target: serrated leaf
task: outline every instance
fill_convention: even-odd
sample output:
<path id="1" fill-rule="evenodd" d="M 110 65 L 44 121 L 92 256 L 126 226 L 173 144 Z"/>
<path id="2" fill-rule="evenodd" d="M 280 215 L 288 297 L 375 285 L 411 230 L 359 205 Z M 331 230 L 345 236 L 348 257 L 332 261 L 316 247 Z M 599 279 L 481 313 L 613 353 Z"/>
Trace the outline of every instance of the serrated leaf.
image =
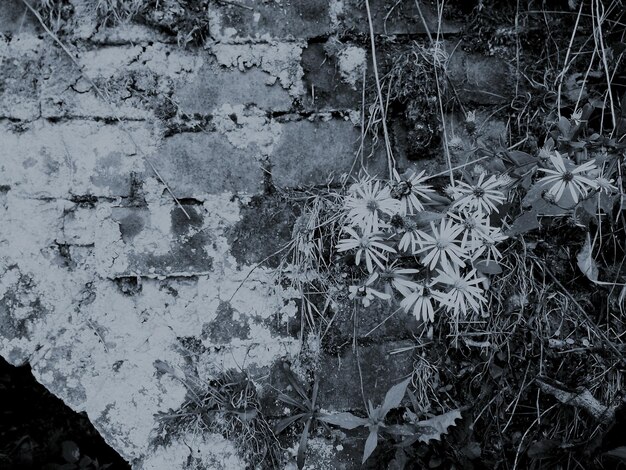
<path id="1" fill-rule="evenodd" d="M 503 271 L 501 266 L 498 262 L 491 260 L 482 260 L 475 263 L 474 266 L 478 271 L 484 274 L 493 275 L 501 274 Z"/>
<path id="2" fill-rule="evenodd" d="M 362 461 L 362 465 L 369 458 L 377 446 L 378 434 L 378 427 L 373 427 L 369 434 L 365 444 Z"/>
<path id="3" fill-rule="evenodd" d="M 598 282 L 598 273 L 599 273 L 597 265 L 592 255 L 592 250 L 591 239 L 588 233 L 586 238 L 585 243 L 580 251 L 577 256 L 577 262 L 578 266 L 583 273 L 587 278 L 593 282 Z"/>
<path id="4" fill-rule="evenodd" d="M 444 414 L 425 420 L 418 422 L 416 426 L 419 426 L 421 435 L 419 436 L 418 440 L 427 444 L 430 440 L 440 440 L 442 434 L 446 434 L 451 426 L 454 426 L 456 420 L 462 417 L 459 410 L 454 410 Z"/>
<path id="5" fill-rule="evenodd" d="M 367 426 L 370 422 L 366 419 L 358 417 L 348 412 L 341 412 L 330 415 L 321 415 L 317 418 L 321 421 L 344 428 L 349 430 L 354 429 L 360 426 Z"/>

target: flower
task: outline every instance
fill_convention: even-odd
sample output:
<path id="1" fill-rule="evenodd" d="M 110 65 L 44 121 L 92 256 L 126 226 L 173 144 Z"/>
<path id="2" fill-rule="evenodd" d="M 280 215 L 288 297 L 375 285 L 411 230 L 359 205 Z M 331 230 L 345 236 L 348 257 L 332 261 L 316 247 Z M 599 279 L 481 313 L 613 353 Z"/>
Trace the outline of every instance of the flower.
<path id="1" fill-rule="evenodd" d="M 447 214 L 464 227 L 462 244 L 472 255 L 472 259 L 476 259 L 488 249 L 487 259 L 490 260 L 492 256 L 496 259 L 500 259 L 502 255 L 495 245 L 500 242 L 506 240 L 508 237 L 502 233 L 501 228 L 491 226 L 487 215 L 478 212 L 470 213 L 465 211 L 459 214 L 451 213 Z"/>
<path id="2" fill-rule="evenodd" d="M 442 266 L 448 265 L 451 260 L 456 266 L 464 267 L 465 263 L 461 258 L 467 255 L 465 248 L 457 238 L 463 230 L 463 226 L 459 225 L 448 219 L 442 218 L 438 230 L 433 222 L 430 223 L 433 236 L 429 235 L 425 233 L 421 233 L 422 239 L 419 243 L 421 248 L 416 252 L 417 254 L 427 252 L 422 262 L 432 270 L 440 262 Z"/>
<path id="3" fill-rule="evenodd" d="M 579 201 L 579 196 L 587 196 L 589 189 L 597 189 L 597 183 L 593 180 L 585 176 L 584 173 L 597 168 L 594 159 L 577 167 L 569 161 L 564 160 L 562 156 L 557 151 L 555 156 L 550 156 L 550 160 L 555 168 L 555 170 L 547 169 L 539 169 L 549 175 L 540 179 L 538 183 L 548 184 L 552 184 L 548 192 L 558 203 L 567 188 L 575 204 Z"/>
<path id="4" fill-rule="evenodd" d="M 458 186 L 454 187 L 452 190 L 455 200 L 452 207 L 458 209 L 467 209 L 473 211 L 479 211 L 488 214 L 494 211 L 499 212 L 495 204 L 501 204 L 505 199 L 504 194 L 496 188 L 501 187 L 497 177 L 493 175 L 485 181 L 485 173 L 481 173 L 477 184 L 472 186 L 464 182 L 458 182 Z"/>
<path id="5" fill-rule="evenodd" d="M 354 249 L 357 249 L 355 260 L 356 265 L 360 265 L 361 258 L 364 256 L 368 272 L 372 273 L 374 269 L 373 264 L 374 262 L 382 269 L 384 269 L 383 261 L 387 261 L 386 252 L 395 253 L 395 249 L 383 243 L 383 238 L 378 234 L 373 234 L 365 233 L 361 236 L 353 229 L 349 227 L 344 227 L 344 230 L 349 234 L 351 238 L 343 239 L 338 242 L 337 247 L 337 252 L 342 252 Z"/>
<path id="6" fill-rule="evenodd" d="M 492 259 L 497 260 L 503 256 L 496 246 L 499 243 L 509 238 L 503 234 L 500 228 L 493 227 L 489 227 L 489 233 L 484 236 L 479 247 L 473 254 L 474 259 L 481 255 L 487 250 L 487 262 Z"/>
<path id="7" fill-rule="evenodd" d="M 381 227 L 381 222 L 380 218 L 382 214 L 394 215 L 399 209 L 399 202 L 391 197 L 389 188 L 382 186 L 380 182 L 369 179 L 358 182 L 352 185 L 345 202 L 345 208 L 348 212 L 347 216 L 351 225 L 355 226 L 359 226 L 364 230 L 370 232 L 377 232 Z"/>
<path id="8" fill-rule="evenodd" d="M 434 309 L 433 301 L 440 301 L 444 298 L 444 294 L 439 291 L 432 289 L 433 282 L 425 282 L 417 284 L 413 292 L 408 292 L 405 297 L 401 302 L 401 307 L 408 313 L 412 313 L 418 320 L 420 319 L 425 322 L 434 322 Z"/>
<path id="9" fill-rule="evenodd" d="M 402 179 L 394 168 L 394 176 L 397 181 L 393 185 L 391 191 L 391 196 L 400 201 L 400 212 L 402 215 L 413 214 L 413 210 L 418 212 L 425 209 L 419 198 L 431 200 L 428 194 L 434 192 L 430 185 L 423 184 L 428 179 L 424 177 L 425 171 L 416 174 L 405 180 Z"/>
<path id="10" fill-rule="evenodd" d="M 373 284 L 378 277 L 378 273 L 373 273 L 366 281 L 364 284 L 355 286 L 349 286 L 349 298 L 353 300 L 359 297 L 364 307 L 369 307 L 372 301 L 377 297 L 384 300 L 388 300 L 392 297 L 388 294 L 377 291 L 370 286 Z"/>
<path id="11" fill-rule="evenodd" d="M 444 294 L 442 301 L 446 306 L 449 311 L 453 311 L 456 316 L 460 313 L 466 314 L 469 306 L 472 310 L 476 311 L 480 310 L 482 304 L 486 303 L 487 299 L 482 294 L 482 289 L 477 285 L 485 281 L 484 278 L 476 276 L 476 269 L 473 269 L 464 276 L 460 274 L 457 267 L 453 270 L 439 271 L 439 275 L 434 282 L 445 284 L 452 287 Z"/>
<path id="12" fill-rule="evenodd" d="M 417 274 L 420 270 L 408 268 L 401 268 L 396 266 L 396 261 L 394 261 L 380 273 L 380 277 L 385 283 L 385 292 L 390 295 L 392 287 L 402 294 L 406 296 L 408 292 L 409 292 L 417 287 L 417 283 L 409 279 L 406 275 Z"/>
<path id="13" fill-rule="evenodd" d="M 601 191 L 607 194 L 611 194 L 619 191 L 617 187 L 613 185 L 614 181 L 612 178 L 610 181 L 607 177 L 599 176 L 594 180 L 600 193 Z"/>

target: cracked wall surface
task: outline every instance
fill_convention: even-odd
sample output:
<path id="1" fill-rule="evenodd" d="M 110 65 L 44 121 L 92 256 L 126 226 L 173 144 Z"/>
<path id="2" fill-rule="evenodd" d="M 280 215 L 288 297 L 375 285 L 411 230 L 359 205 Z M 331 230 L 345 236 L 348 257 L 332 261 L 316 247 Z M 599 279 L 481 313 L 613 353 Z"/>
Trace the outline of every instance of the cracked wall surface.
<path id="1" fill-rule="evenodd" d="M 183 48 L 163 25 L 166 19 L 110 26 L 97 24 L 93 1 L 67 0 L 74 13 L 56 33 L 68 50 L 61 49 L 20 1 L 8 0 L 0 6 L 0 354 L 14 364 L 30 363 L 37 379 L 74 409 L 86 413 L 111 446 L 138 469 L 187 469 L 191 458 L 205 468 L 245 468 L 232 442 L 218 434 L 184 434 L 160 446 L 158 413 L 180 408 L 188 390 L 173 376 L 155 372 L 160 360 L 181 371 L 191 370 L 208 380 L 229 369 L 248 370 L 261 390 L 273 365 L 281 358 L 296 358 L 302 346 L 290 323 L 297 320 L 297 293 L 278 284 L 271 262 L 258 264 L 287 242 L 294 218 L 276 202 L 275 189 L 327 184 L 329 179 L 351 171 L 361 136 L 360 108 L 362 76 L 371 72 L 366 42 L 356 43 L 344 31 L 366 32 L 363 13 L 356 0 L 240 1 L 246 8 L 215 2 L 206 14 L 210 33 L 202 44 Z M 384 18 L 385 1 L 374 2 L 376 34 L 424 35 L 423 24 L 401 17 Z M 473 61 L 463 54 L 453 69 L 464 93 L 479 102 L 483 97 L 468 78 L 481 76 Z M 366 141 L 364 165 L 372 174 L 386 172 L 386 160 L 380 148 Z M 339 381 L 342 360 L 330 355 L 325 360 Z M 385 345 L 372 347 L 367 354 L 384 362 Z M 329 384 L 325 392 L 329 398 L 346 384 Z M 350 398 L 343 397 L 333 405 L 337 409 L 350 408 Z M 487 104 L 499 103 L 498 89 L 485 98 Z M 398 162 L 406 168 L 415 165 L 398 152 Z M 444 23 L 444 33 L 454 35 L 459 27 Z M 383 328 L 392 338 L 397 331 L 390 325 Z M 441 164 L 436 161 L 421 161 L 418 166 Z M 335 56 L 326 55 L 331 43 Z"/>

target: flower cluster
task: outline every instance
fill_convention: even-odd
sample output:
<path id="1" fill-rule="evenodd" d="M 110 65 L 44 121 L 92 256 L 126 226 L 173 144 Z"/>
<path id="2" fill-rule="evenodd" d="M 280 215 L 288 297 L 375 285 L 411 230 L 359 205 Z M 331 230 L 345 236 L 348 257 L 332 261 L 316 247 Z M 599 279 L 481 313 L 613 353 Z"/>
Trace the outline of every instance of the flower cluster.
<path id="1" fill-rule="evenodd" d="M 438 194 L 427 182 L 429 178 L 422 172 L 403 177 L 395 171 L 392 182 L 365 178 L 353 183 L 344 200 L 344 224 L 341 237 L 336 246 L 337 252 L 354 254 L 354 263 L 365 281 L 349 287 L 349 298 L 360 301 L 367 308 L 375 298 L 391 302 L 396 298 L 404 310 L 425 322 L 433 322 L 437 312 L 444 309 L 454 315 L 466 314 L 471 311 L 482 311 L 487 301 L 483 291 L 488 281 L 479 268 L 490 263 L 496 264 L 502 255 L 497 245 L 507 238 L 500 228 L 492 225 L 489 217 L 505 200 L 502 179 L 482 173 L 474 183 L 458 182 L 447 191 L 448 199 Z"/>

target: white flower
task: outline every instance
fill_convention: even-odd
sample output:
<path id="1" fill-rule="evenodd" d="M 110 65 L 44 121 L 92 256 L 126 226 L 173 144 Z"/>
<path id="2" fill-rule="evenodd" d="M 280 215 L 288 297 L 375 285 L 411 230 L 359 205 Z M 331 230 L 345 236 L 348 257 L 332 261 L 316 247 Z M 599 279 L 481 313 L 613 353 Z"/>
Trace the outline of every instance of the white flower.
<path id="1" fill-rule="evenodd" d="M 398 172 L 394 168 L 394 176 L 396 180 L 393 184 L 391 191 L 391 196 L 400 201 L 400 211 L 401 215 L 412 214 L 414 210 L 418 212 L 425 209 L 420 199 L 432 200 L 428 194 L 434 192 L 431 186 L 423 183 L 428 179 L 424 177 L 425 171 L 415 174 L 409 178 L 404 180 L 399 176 Z"/>
<path id="2" fill-rule="evenodd" d="M 368 179 L 354 184 L 350 188 L 349 193 L 345 200 L 345 208 L 347 211 L 347 217 L 351 225 L 360 227 L 367 232 L 377 232 L 382 227 L 381 218 L 382 214 L 395 215 L 399 210 L 399 201 L 391 197 L 389 188 L 382 186 L 380 182 Z"/>
<path id="3" fill-rule="evenodd" d="M 452 207 L 456 209 L 467 209 L 473 211 L 479 211 L 488 214 L 493 211 L 498 212 L 496 204 L 501 204 L 505 199 L 504 194 L 496 188 L 501 187 L 497 177 L 493 175 L 485 181 L 485 173 L 482 173 L 476 185 L 470 185 L 464 182 L 458 182 L 458 185 L 452 190 L 455 200 Z"/>
<path id="4" fill-rule="evenodd" d="M 416 246 L 421 243 L 424 239 L 424 233 L 420 230 L 416 228 L 406 229 L 403 234 L 398 245 L 399 250 L 413 254 L 416 252 Z"/>
<path id="5" fill-rule="evenodd" d="M 612 184 L 614 181 L 613 179 L 609 180 L 607 177 L 599 176 L 594 180 L 600 193 L 601 192 L 608 194 L 617 193 L 620 190 L 616 186 Z"/>
<path id="6" fill-rule="evenodd" d="M 446 305 L 447 309 L 457 315 L 460 313 L 467 314 L 468 307 L 475 311 L 479 311 L 482 304 L 486 303 L 487 299 L 482 295 L 483 291 L 478 285 L 486 280 L 481 277 L 476 277 L 476 269 L 472 269 L 468 274 L 464 276 L 460 274 L 457 268 L 453 270 L 449 269 L 445 271 L 438 270 L 439 275 L 434 282 L 445 284 L 451 286 L 449 290 L 445 293 L 442 303 Z"/>
<path id="7" fill-rule="evenodd" d="M 412 313 L 419 320 L 426 322 L 433 322 L 435 308 L 432 302 L 437 301 L 441 302 L 445 295 L 439 291 L 432 289 L 433 282 L 424 282 L 417 285 L 413 292 L 409 292 L 401 302 L 401 307 L 408 313 Z"/>
<path id="8" fill-rule="evenodd" d="M 409 268 L 401 268 L 396 266 L 396 261 L 385 268 L 380 274 L 380 278 L 385 284 L 385 292 L 390 295 L 392 287 L 402 294 L 406 296 L 408 291 L 409 292 L 417 287 L 417 283 L 411 280 L 407 277 L 413 274 L 417 274 L 420 270 Z"/>
<path id="9" fill-rule="evenodd" d="M 581 124 L 581 120 L 583 112 L 583 110 L 579 108 L 580 109 L 576 109 L 574 113 L 571 115 L 571 119 L 574 123 L 577 126 Z"/>
<path id="10" fill-rule="evenodd" d="M 360 265 L 361 259 L 364 258 L 367 266 L 368 272 L 372 273 L 374 269 L 373 263 L 375 263 L 382 269 L 384 269 L 383 262 L 387 260 L 387 252 L 396 253 L 393 248 L 383 243 L 383 238 L 378 234 L 373 234 L 365 233 L 361 236 L 353 229 L 349 227 L 344 227 L 344 230 L 349 234 L 351 238 L 343 239 L 338 242 L 337 247 L 337 252 L 342 252 L 354 249 L 357 249 L 355 260 L 356 265 Z"/>
<path id="11" fill-rule="evenodd" d="M 378 273 L 373 273 L 364 284 L 356 286 L 349 286 L 349 298 L 352 300 L 359 298 L 365 307 L 369 307 L 372 301 L 377 297 L 386 301 L 392 297 L 388 294 L 374 290 L 371 286 L 378 277 Z"/>
<path id="12" fill-rule="evenodd" d="M 481 255 L 487 250 L 487 259 L 489 262 L 492 258 L 495 260 L 499 260 L 502 256 L 496 245 L 505 240 L 509 237 L 503 234 L 500 228 L 493 227 L 489 227 L 489 233 L 485 235 L 481 242 L 480 246 L 474 253 L 474 259 Z"/>
<path id="13" fill-rule="evenodd" d="M 467 256 L 467 253 L 461 242 L 457 238 L 463 230 L 463 226 L 458 225 L 451 220 L 443 218 L 440 222 L 438 230 L 433 222 L 430 223 L 433 236 L 423 233 L 421 234 L 420 249 L 416 252 L 417 254 L 427 252 L 422 262 L 432 270 L 439 262 L 443 267 L 451 262 L 457 266 L 464 267 L 466 263 L 461 259 Z"/>
<path id="14" fill-rule="evenodd" d="M 548 184 L 552 185 L 548 191 L 548 194 L 552 195 L 558 203 L 567 188 L 575 204 L 579 201 L 579 196 L 586 196 L 590 189 L 597 189 L 597 183 L 593 180 L 585 176 L 584 173 L 597 168 L 594 159 L 579 166 L 576 166 L 572 163 L 563 159 L 562 155 L 556 152 L 556 156 L 550 156 L 550 160 L 555 168 L 555 170 L 547 169 L 539 169 L 549 175 L 540 179 L 538 183 Z"/>

